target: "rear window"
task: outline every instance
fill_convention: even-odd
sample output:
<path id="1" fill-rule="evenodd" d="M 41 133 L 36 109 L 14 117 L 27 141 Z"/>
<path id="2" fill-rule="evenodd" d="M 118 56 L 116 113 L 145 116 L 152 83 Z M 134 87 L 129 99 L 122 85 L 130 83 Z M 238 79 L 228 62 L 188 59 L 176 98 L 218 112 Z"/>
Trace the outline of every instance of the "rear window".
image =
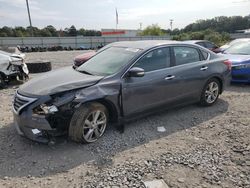
<path id="1" fill-rule="evenodd" d="M 199 42 L 195 43 L 203 47 L 206 47 L 204 43 L 205 42 Z"/>

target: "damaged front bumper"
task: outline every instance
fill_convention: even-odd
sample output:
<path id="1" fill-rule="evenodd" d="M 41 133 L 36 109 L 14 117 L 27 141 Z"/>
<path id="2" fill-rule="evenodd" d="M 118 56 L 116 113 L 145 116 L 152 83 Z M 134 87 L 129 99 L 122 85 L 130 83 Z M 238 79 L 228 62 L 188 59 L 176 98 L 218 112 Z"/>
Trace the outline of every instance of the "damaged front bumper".
<path id="1" fill-rule="evenodd" d="M 34 116 L 30 116 L 25 113 L 23 113 L 20 115 L 19 115 L 14 112 L 13 111 L 14 123 L 15 127 L 19 135 L 24 136 L 34 141 L 40 142 L 43 143 L 49 143 L 50 139 L 50 137 L 48 133 L 48 131 L 53 131 L 54 129 L 50 126 L 49 122 L 45 119 L 45 117 Z"/>
<path id="2" fill-rule="evenodd" d="M 54 140 L 54 137 L 63 135 L 66 133 L 67 127 L 69 124 L 69 118 L 65 115 L 63 110 L 57 113 L 53 114 L 38 114 L 34 113 L 34 109 L 51 100 L 51 96 L 35 97 L 29 97 L 22 95 L 17 92 L 14 98 L 12 112 L 13 110 L 14 124 L 18 134 L 26 137 L 34 141 L 45 143 L 49 143 L 52 140 Z"/>

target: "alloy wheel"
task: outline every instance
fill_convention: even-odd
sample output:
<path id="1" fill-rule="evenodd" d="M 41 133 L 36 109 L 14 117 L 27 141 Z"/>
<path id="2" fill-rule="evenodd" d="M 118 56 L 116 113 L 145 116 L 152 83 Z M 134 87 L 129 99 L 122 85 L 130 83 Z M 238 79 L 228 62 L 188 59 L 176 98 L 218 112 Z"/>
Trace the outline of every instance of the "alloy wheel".
<path id="1" fill-rule="evenodd" d="M 211 104 L 215 102 L 219 94 L 219 87 L 217 83 L 215 82 L 210 82 L 207 87 L 205 93 L 205 98 L 207 103 Z"/>
<path id="2" fill-rule="evenodd" d="M 105 113 L 99 110 L 95 110 L 97 111 L 92 111 L 88 116 L 85 121 L 83 127 L 83 138 L 88 142 L 94 142 L 103 135 L 104 131 L 105 131 L 107 122 L 107 118 Z"/>

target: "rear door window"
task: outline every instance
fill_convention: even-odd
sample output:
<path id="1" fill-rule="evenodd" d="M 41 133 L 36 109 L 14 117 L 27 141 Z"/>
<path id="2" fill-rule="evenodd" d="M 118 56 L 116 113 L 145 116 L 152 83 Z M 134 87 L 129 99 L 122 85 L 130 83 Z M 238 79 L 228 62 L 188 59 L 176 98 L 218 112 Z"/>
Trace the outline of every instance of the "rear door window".
<path id="1" fill-rule="evenodd" d="M 195 48 L 183 46 L 177 46 L 179 47 L 175 46 L 177 47 L 173 47 L 175 60 L 176 66 L 181 65 L 182 65 L 195 62 L 201 61 L 200 55 L 199 51 Z"/>

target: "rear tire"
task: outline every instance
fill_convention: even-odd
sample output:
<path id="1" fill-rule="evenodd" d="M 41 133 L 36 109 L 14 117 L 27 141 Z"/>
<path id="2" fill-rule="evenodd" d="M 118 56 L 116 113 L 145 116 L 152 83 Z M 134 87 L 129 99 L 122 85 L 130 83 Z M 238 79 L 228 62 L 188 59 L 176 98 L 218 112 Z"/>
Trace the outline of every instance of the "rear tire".
<path id="1" fill-rule="evenodd" d="M 74 141 L 76 142 L 83 143 L 92 143 L 96 141 L 104 134 L 108 121 L 108 112 L 106 108 L 102 104 L 95 102 L 91 103 L 85 104 L 77 109 L 76 110 L 72 117 L 69 128 L 69 138 Z"/>
<path id="2" fill-rule="evenodd" d="M 221 88 L 220 82 L 215 78 L 210 78 L 206 83 L 202 91 L 201 95 L 200 104 L 203 106 L 210 106 L 214 104 L 217 100 L 219 96 Z"/>

